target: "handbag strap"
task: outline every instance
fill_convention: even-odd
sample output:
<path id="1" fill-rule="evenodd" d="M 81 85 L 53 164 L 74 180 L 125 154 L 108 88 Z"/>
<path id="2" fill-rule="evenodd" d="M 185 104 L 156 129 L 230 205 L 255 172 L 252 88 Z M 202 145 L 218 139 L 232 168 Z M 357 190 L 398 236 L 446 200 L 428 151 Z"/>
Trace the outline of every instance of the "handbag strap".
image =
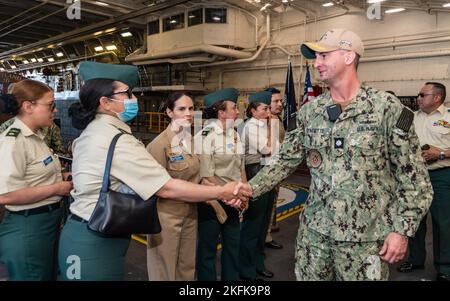
<path id="1" fill-rule="evenodd" d="M 119 134 L 115 135 L 109 147 L 105 168 L 102 185 L 101 192 L 107 193 L 106 192 L 108 191 L 110 182 L 110 173 L 114 151 L 117 141 L 123 133 L 117 133 Z"/>

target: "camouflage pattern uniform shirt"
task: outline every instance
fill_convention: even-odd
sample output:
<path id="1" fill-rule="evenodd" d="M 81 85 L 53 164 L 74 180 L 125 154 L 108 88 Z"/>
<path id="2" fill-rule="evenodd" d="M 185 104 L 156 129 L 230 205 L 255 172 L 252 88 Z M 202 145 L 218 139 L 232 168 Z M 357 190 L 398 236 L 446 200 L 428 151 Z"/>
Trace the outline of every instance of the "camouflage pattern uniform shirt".
<path id="1" fill-rule="evenodd" d="M 432 199 L 432 190 L 428 174 L 422 158 L 418 139 L 413 126 L 413 113 L 402 105 L 394 96 L 363 85 L 354 99 L 334 123 L 328 120 L 326 106 L 333 104 L 330 92 L 325 92 L 314 101 L 303 106 L 298 112 L 297 128 L 287 133 L 284 142 L 270 164 L 262 169 L 249 183 L 254 191 L 253 197 L 257 197 L 270 189 L 293 172 L 305 157 L 311 172 L 310 194 L 300 221 L 300 226 L 311 229 L 338 241 L 364 242 L 384 240 L 389 232 L 395 232 L 412 237 L 428 209 Z"/>

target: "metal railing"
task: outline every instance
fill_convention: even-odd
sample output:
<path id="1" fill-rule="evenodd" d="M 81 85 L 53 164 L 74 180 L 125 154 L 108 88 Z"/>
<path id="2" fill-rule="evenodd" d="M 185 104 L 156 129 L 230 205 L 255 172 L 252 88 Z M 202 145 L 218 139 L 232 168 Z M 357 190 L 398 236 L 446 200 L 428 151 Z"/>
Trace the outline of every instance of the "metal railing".
<path id="1" fill-rule="evenodd" d="M 166 118 L 164 113 L 158 112 L 144 112 L 145 115 L 148 116 L 148 129 L 153 132 L 157 132 L 159 133 L 163 131 L 167 126 L 169 122 L 168 118 Z"/>

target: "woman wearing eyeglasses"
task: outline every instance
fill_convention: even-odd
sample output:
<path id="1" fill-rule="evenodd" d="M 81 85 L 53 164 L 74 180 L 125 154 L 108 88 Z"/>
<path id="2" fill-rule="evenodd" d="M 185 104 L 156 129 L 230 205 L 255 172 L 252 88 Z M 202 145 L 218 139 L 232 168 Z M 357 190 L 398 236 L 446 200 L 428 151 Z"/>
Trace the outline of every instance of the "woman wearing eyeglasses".
<path id="1" fill-rule="evenodd" d="M 0 261 L 6 264 L 10 280 L 56 280 L 56 250 L 62 215 L 61 202 L 62 196 L 67 196 L 72 188 L 72 182 L 63 180 L 60 162 L 46 144 L 41 129 L 53 125 L 53 115 L 56 111 L 53 91 L 45 84 L 30 80 L 24 80 L 15 84 L 10 94 L 1 95 L 5 104 L 5 109 L 16 117 L 13 122 L 0 136 L 0 156 L 2 163 L 0 170 L 0 204 L 6 205 L 6 213 L 3 221 L 0 225 Z"/>
<path id="2" fill-rule="evenodd" d="M 85 82 L 80 91 L 80 102 L 72 105 L 69 111 L 72 117 L 72 125 L 84 131 L 72 144 L 73 156 L 72 170 L 74 189 L 71 193 L 74 200 L 70 207 L 71 213 L 62 231 L 59 247 L 59 264 L 62 280 L 123 280 L 125 256 L 130 242 L 130 235 L 121 237 L 106 237 L 88 229 L 87 224 L 93 212 L 98 200 L 102 183 L 108 149 L 114 136 L 122 132 L 123 134 L 117 142 L 111 166 L 110 190 L 135 193 L 145 200 L 156 194 L 160 199 L 173 201 L 198 202 L 213 199 L 230 200 L 227 204 L 239 206 L 240 202 L 237 197 L 244 198 L 243 193 L 237 191 L 244 185 L 235 182 L 225 186 L 209 187 L 171 178 L 167 172 L 147 151 L 142 143 L 131 134 L 130 127 L 125 123 L 136 117 L 138 110 L 137 98 L 131 93 L 131 88 L 138 83 L 138 74 L 136 66 L 103 64 L 92 62 L 81 62 L 79 71 Z"/>

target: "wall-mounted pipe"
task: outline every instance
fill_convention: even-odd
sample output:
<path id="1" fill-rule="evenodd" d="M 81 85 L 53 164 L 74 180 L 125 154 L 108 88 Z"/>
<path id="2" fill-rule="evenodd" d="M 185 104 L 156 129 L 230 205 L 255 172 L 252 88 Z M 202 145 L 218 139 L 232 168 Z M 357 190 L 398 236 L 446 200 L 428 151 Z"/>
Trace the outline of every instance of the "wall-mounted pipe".
<path id="1" fill-rule="evenodd" d="M 165 59 L 160 59 L 144 61 L 135 62 L 132 64 L 137 65 L 146 65 L 167 64 L 178 64 L 196 62 L 212 62 L 216 60 L 217 56 L 207 57 L 209 56 L 194 56 L 196 57 L 191 57 L 175 59 L 169 59 L 171 58 Z"/>
<path id="2" fill-rule="evenodd" d="M 266 14 L 266 39 L 258 50 L 252 57 L 244 59 L 240 59 L 232 61 L 214 62 L 215 63 L 203 64 L 195 65 L 189 64 L 189 67 L 193 68 L 195 67 L 199 68 L 200 67 L 209 67 L 225 65 L 240 63 L 250 62 L 255 60 L 266 46 L 270 40 L 270 14 Z"/>
<path id="3" fill-rule="evenodd" d="M 406 41 L 393 42 L 370 44 L 366 46 L 365 47 L 366 50 L 377 49 L 392 47 L 407 46 L 424 44 L 433 43 L 446 42 L 450 41 L 450 36 L 447 36 L 438 38 L 422 39 L 418 39 Z"/>
<path id="4" fill-rule="evenodd" d="M 390 55 L 371 57 L 365 57 L 361 58 L 360 62 L 372 62 L 387 61 L 396 60 L 407 59 L 426 58 L 435 57 L 446 56 L 450 56 L 450 49 L 446 49 L 438 51 L 423 52 L 407 53 Z"/>
<path id="5" fill-rule="evenodd" d="M 220 72 L 218 81 L 219 81 L 218 85 L 218 89 L 222 89 L 223 74 L 233 72 L 251 71 L 264 70 L 279 69 L 283 69 L 288 67 L 288 64 L 273 64 L 275 65 L 258 66 L 242 68 L 235 68 L 225 69 Z M 296 67 L 303 68 L 302 64 L 292 64 L 292 68 L 298 68 Z"/>
<path id="6" fill-rule="evenodd" d="M 163 59 L 165 58 L 204 52 L 222 56 L 237 58 L 248 58 L 252 56 L 252 54 L 244 51 L 235 50 L 222 47 L 218 46 L 202 44 L 202 45 L 193 46 L 189 47 L 177 48 L 171 51 L 170 51 L 155 55 L 152 55 L 147 53 L 134 55 L 132 54 L 126 57 L 124 61 L 130 62 L 149 61 L 155 59 Z"/>

